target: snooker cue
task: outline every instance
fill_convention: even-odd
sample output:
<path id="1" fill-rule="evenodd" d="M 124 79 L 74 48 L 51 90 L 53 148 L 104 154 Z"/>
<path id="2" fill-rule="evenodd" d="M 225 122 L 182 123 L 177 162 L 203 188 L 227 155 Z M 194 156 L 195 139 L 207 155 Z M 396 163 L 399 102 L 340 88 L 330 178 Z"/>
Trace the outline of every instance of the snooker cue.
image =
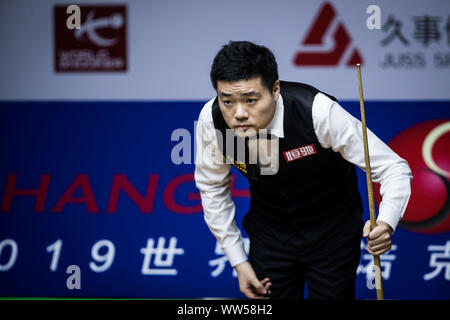
<path id="1" fill-rule="evenodd" d="M 369 210 L 370 216 L 370 230 L 376 227 L 376 222 L 374 204 L 373 190 L 372 186 L 371 171 L 368 143 L 367 134 L 367 130 L 365 116 L 363 93 L 361 75 L 360 65 L 358 62 L 357 66 L 360 102 L 361 117 L 365 159 L 367 187 L 368 191 Z M 379 255 L 374 255 L 375 281 L 377 296 L 377 300 L 384 300 L 384 296 L 383 289 L 381 272 L 380 257 Z"/>

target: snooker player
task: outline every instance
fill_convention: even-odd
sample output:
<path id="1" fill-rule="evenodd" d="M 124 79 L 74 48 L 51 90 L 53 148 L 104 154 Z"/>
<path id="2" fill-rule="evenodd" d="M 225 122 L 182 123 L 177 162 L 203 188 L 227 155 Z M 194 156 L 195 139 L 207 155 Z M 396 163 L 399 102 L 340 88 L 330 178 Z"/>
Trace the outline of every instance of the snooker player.
<path id="1" fill-rule="evenodd" d="M 376 226 L 371 232 L 369 221 L 364 224 L 362 218 L 363 207 L 358 187 L 355 165 L 364 170 L 365 163 L 361 122 L 344 110 L 334 97 L 306 84 L 279 80 L 276 59 L 268 48 L 245 41 L 231 41 L 216 54 L 209 74 L 217 95 L 203 106 L 197 123 L 196 140 L 197 147 L 195 177 L 196 185 L 200 191 L 206 224 L 223 248 L 231 265 L 237 271 L 240 290 L 249 298 L 303 299 L 305 282 L 311 299 L 354 299 L 356 271 L 359 264 L 361 235 L 368 238 L 367 252 L 379 256 L 391 249 L 391 237 L 406 208 L 409 199 L 412 175 L 409 165 L 368 129 L 368 139 L 373 182 L 380 183 L 381 202 Z M 248 178 L 250 189 L 250 207 L 242 222 L 250 240 L 249 258 L 244 249 L 241 232 L 234 220 L 235 206 L 230 194 L 231 164 Z M 244 152 L 236 152 L 240 144 L 244 146 Z"/>

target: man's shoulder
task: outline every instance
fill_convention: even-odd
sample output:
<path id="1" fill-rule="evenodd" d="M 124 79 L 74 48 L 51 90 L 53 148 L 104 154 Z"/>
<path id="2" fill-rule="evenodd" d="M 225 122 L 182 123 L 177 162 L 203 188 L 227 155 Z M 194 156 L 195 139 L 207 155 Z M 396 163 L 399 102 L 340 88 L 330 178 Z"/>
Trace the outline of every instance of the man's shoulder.
<path id="1" fill-rule="evenodd" d="M 300 82 L 296 82 L 280 80 L 280 87 L 281 89 L 290 90 L 302 90 L 319 91 L 318 89 L 313 86 L 309 84 Z"/>
<path id="2" fill-rule="evenodd" d="M 299 99 L 304 102 L 312 102 L 317 94 L 323 94 L 336 102 L 337 100 L 335 97 L 329 94 L 318 89 L 312 85 L 300 82 L 280 81 L 280 90 L 283 97 L 286 96 Z"/>
<path id="3" fill-rule="evenodd" d="M 216 97 L 212 98 L 204 104 L 200 112 L 199 117 L 199 121 L 208 122 L 212 122 L 212 107 Z"/>

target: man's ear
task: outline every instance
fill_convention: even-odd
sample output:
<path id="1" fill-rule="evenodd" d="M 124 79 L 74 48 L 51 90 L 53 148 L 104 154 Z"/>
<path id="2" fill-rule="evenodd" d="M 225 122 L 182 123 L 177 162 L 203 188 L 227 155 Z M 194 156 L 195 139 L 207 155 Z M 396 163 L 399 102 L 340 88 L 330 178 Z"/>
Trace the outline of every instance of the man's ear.
<path id="1" fill-rule="evenodd" d="M 280 94 L 280 80 L 276 80 L 276 82 L 275 82 L 273 87 L 272 92 L 273 95 L 275 100 L 277 100 Z"/>

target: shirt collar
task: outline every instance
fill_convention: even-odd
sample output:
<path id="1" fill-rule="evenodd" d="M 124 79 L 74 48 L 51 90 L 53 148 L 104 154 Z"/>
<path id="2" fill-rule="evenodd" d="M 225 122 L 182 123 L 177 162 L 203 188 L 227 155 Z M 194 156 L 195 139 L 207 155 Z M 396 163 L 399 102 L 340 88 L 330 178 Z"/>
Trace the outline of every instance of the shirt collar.
<path id="1" fill-rule="evenodd" d="M 284 138 L 284 105 L 282 95 L 280 94 L 276 102 L 275 112 L 273 117 L 271 121 L 267 127 L 265 128 L 269 131 L 268 132 L 275 135 L 279 138 Z"/>

